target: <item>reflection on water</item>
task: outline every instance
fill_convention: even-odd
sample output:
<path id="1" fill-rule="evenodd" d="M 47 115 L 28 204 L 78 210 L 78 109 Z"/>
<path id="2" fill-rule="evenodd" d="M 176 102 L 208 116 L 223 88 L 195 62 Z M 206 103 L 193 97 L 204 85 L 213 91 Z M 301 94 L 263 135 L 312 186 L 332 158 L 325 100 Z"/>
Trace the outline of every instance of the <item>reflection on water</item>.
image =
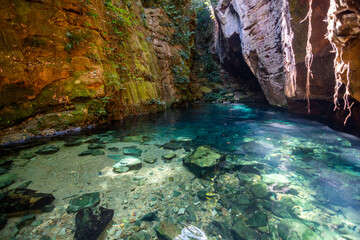
<path id="1" fill-rule="evenodd" d="M 165 225 L 161 231 L 180 231 L 176 239 L 360 239 L 360 142 L 358 138 L 336 132 L 319 123 L 298 118 L 285 113 L 238 104 L 230 105 L 207 105 L 186 110 L 168 111 L 158 118 L 120 123 L 109 130 L 89 136 L 66 137 L 65 142 L 71 146 L 65 147 L 62 139 L 45 144 L 59 147 L 59 151 L 50 155 L 34 155 L 24 160 L 24 154 L 29 156 L 42 147 L 24 149 L 18 155 L 9 157 L 13 162 L 10 172 L 20 176 L 12 186 L 16 187 L 26 180 L 32 180 L 29 188 L 44 192 L 52 192 L 56 198 L 54 212 L 39 214 L 40 224 L 27 226 L 15 234 L 11 230 L 11 218 L 6 230 L 19 239 L 27 234 L 57 236 L 61 239 L 70 239 L 74 230 L 73 216 L 64 212 L 69 198 L 88 192 L 100 191 L 102 198 L 101 203 L 115 210 L 114 223 L 107 231 L 106 239 L 156 239 L 161 235 L 157 227 L 159 222 L 166 221 L 174 225 Z M 182 158 L 201 145 L 211 146 L 224 155 L 223 161 L 204 179 L 196 178 L 182 163 Z M 142 160 L 142 166 L 121 165 L 115 174 L 112 166 L 126 154 Z M 141 217 L 150 212 L 156 212 L 157 219 L 141 223 Z M 49 225 L 48 219 L 57 219 L 57 224 Z M 185 225 L 181 232 L 178 228 Z"/>

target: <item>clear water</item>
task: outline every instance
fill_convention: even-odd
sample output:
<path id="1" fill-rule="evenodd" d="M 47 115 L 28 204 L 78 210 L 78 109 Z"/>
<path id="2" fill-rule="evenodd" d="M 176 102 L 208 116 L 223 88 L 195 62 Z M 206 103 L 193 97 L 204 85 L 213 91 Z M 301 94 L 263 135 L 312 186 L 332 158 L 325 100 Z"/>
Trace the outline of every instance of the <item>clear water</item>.
<path id="1" fill-rule="evenodd" d="M 98 190 L 102 195 L 102 204 L 115 210 L 114 222 L 106 231 L 104 239 L 126 239 L 143 234 L 146 239 L 158 239 L 154 230 L 158 222 L 147 222 L 139 229 L 134 226 L 134 222 L 147 212 L 158 211 L 159 219 L 169 221 L 184 229 L 177 239 L 196 239 L 186 236 L 186 226 L 191 226 L 198 231 L 199 239 L 204 239 L 203 231 L 209 239 L 360 239 L 360 140 L 355 137 L 334 131 L 320 123 L 295 117 L 289 114 L 268 109 L 253 107 L 241 104 L 231 105 L 208 105 L 195 107 L 187 110 L 169 111 L 158 117 L 146 120 L 131 120 L 99 133 L 78 137 L 86 140 L 97 137 L 106 145 L 105 155 L 78 157 L 79 153 L 87 149 L 88 143 L 72 147 L 63 147 L 64 140 L 55 140 L 46 144 L 60 146 L 60 151 L 51 155 L 37 156 L 25 163 L 17 164 L 16 160 L 19 156 L 36 151 L 40 146 L 24 149 L 16 156 L 11 156 L 15 164 L 10 171 L 19 175 L 20 179 L 9 187 L 15 187 L 25 180 L 33 180 L 29 188 L 44 192 L 52 192 L 56 198 L 54 212 L 38 214 L 37 218 L 41 220 L 41 225 L 25 227 L 15 235 L 19 239 L 34 238 L 45 235 L 62 239 L 71 239 L 74 231 L 74 216 L 64 213 L 70 196 Z M 190 148 L 194 149 L 201 145 L 208 145 L 229 156 L 228 161 L 221 164 L 208 179 L 198 179 L 182 163 L 182 157 L 189 153 L 182 149 L 176 151 L 164 149 L 160 146 L 179 137 L 192 138 Z M 142 169 L 120 174 L 113 174 L 112 166 L 115 161 L 107 156 L 115 153 L 108 149 L 114 147 L 122 148 L 135 145 L 144 151 L 140 158 L 155 157 L 159 160 L 154 164 L 144 164 Z M 256 196 L 254 185 L 265 185 L 269 194 L 265 197 Z M 145 136 L 146 142 L 123 142 L 125 136 Z M 170 162 L 162 160 L 162 155 L 175 151 L 177 157 Z M 14 218 L 0 234 L 10 234 L 13 225 L 18 219 Z M 204 188 L 207 193 L 207 200 L 201 201 L 196 193 Z M 48 221 L 57 219 L 57 223 L 51 226 Z M 179 214 L 180 208 L 186 208 L 185 214 Z M 137 184 L 140 179 L 145 179 L 145 183 Z M 181 196 L 174 196 L 173 191 L 179 192 Z"/>

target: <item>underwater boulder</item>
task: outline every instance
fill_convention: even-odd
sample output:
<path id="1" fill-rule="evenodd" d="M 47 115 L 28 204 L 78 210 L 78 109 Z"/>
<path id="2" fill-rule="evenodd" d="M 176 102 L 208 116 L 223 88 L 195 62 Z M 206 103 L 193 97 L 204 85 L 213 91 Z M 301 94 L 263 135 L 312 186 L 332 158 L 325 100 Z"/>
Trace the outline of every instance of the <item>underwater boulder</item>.
<path id="1" fill-rule="evenodd" d="M 12 213 L 31 210 L 41 209 L 45 206 L 51 204 L 56 198 L 51 194 L 42 193 L 38 193 L 35 191 L 30 189 L 16 188 L 0 195 L 0 213 Z"/>
<path id="2" fill-rule="evenodd" d="M 283 219 L 278 225 L 278 230 L 280 237 L 284 240 L 296 239 L 309 240 L 318 240 L 322 239 L 315 232 L 311 230 L 311 228 L 301 222 L 301 221 L 293 219 Z"/>
<path id="3" fill-rule="evenodd" d="M 130 147 L 125 147 L 123 150 L 123 154 L 126 155 L 137 157 L 140 157 L 143 151 L 140 148 L 139 150 L 136 146 L 132 146 Z"/>
<path id="4" fill-rule="evenodd" d="M 10 185 L 15 182 L 18 178 L 19 177 L 15 174 L 11 173 L 6 173 L 2 175 L 0 175 L 0 189 L 3 188 L 4 188 Z"/>
<path id="5" fill-rule="evenodd" d="M 82 209 L 89 207 L 93 207 L 99 204 L 100 202 L 100 196 L 99 192 L 95 192 L 93 193 L 87 193 L 80 196 L 72 199 L 69 201 L 69 205 L 67 209 L 67 213 L 74 213 L 79 211 Z"/>
<path id="6" fill-rule="evenodd" d="M 107 226 L 112 219 L 114 214 L 114 210 L 101 207 L 98 209 L 90 207 L 79 210 L 80 211 L 76 214 L 75 223 L 76 226 L 75 237 L 76 240 L 96 240 L 101 234 Z"/>
<path id="7" fill-rule="evenodd" d="M 105 152 L 99 149 L 88 149 L 90 150 L 86 150 L 82 152 L 79 154 L 77 155 L 80 156 L 86 156 L 90 155 L 94 156 L 105 155 Z"/>
<path id="8" fill-rule="evenodd" d="M 258 198 L 266 198 L 270 192 L 267 185 L 263 183 L 257 183 L 259 184 L 255 184 L 250 187 L 250 189 L 254 196 Z"/>
<path id="9" fill-rule="evenodd" d="M 177 236 L 181 234 L 181 229 L 177 226 L 174 224 L 167 221 L 164 221 L 160 223 L 155 227 L 155 230 L 159 239 L 162 240 L 172 240 Z"/>
<path id="10" fill-rule="evenodd" d="M 59 148 L 55 146 L 51 145 L 52 146 L 46 146 L 36 151 L 35 153 L 40 155 L 44 155 L 53 154 L 59 151 Z"/>
<path id="11" fill-rule="evenodd" d="M 163 159 L 167 161 L 171 161 L 173 159 L 177 156 L 175 153 L 168 153 L 170 154 L 166 154 L 162 156 Z"/>
<path id="12" fill-rule="evenodd" d="M 224 156 L 217 151 L 207 146 L 199 146 L 196 150 L 188 154 L 183 160 L 184 165 L 186 165 L 189 169 L 191 171 L 198 177 L 202 177 L 206 174 L 213 171 L 216 166 L 223 160 Z"/>
<path id="13" fill-rule="evenodd" d="M 170 142 L 163 145 L 161 146 L 165 149 L 176 150 L 183 148 L 183 142 L 173 141 Z"/>
<path id="14" fill-rule="evenodd" d="M 105 149 L 106 147 L 106 145 L 101 143 L 92 143 L 88 145 L 88 149 Z"/>
<path id="15" fill-rule="evenodd" d="M 142 167 L 142 163 L 141 159 L 131 156 L 125 156 L 119 161 L 115 164 L 113 166 L 113 172 L 118 173 L 122 173 L 131 170 L 137 170 L 141 168 Z"/>
<path id="16" fill-rule="evenodd" d="M 232 232 L 234 236 L 234 239 L 259 239 L 259 236 L 257 232 L 253 229 L 247 226 L 245 222 L 241 219 L 239 219 L 238 218 L 232 227 Z"/>
<path id="17" fill-rule="evenodd" d="M 231 231 L 231 227 L 228 223 L 224 222 L 224 223 L 216 221 L 212 221 L 214 222 L 209 223 L 205 229 L 205 233 L 206 232 L 208 236 L 212 236 L 221 237 L 221 239 L 226 239 L 231 240 L 235 239 L 232 236 Z"/>

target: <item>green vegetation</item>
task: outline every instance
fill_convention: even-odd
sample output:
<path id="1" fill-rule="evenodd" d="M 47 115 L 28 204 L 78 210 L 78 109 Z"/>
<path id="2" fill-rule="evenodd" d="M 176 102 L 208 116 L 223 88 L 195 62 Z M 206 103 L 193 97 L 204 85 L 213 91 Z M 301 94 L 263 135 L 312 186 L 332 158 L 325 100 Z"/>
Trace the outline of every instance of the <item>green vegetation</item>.
<path id="1" fill-rule="evenodd" d="M 189 72 L 190 74 L 189 68 L 185 63 L 183 59 L 179 57 L 172 57 L 171 60 L 171 72 L 174 78 L 174 82 L 177 88 L 183 91 L 185 91 L 190 81 L 189 80 Z M 181 53 L 178 54 L 181 55 Z"/>
<path id="2" fill-rule="evenodd" d="M 175 31 L 171 38 L 170 43 L 171 45 L 179 44 L 185 46 L 183 47 L 188 47 L 191 40 L 191 36 L 196 32 L 190 30 L 190 17 L 192 9 L 186 7 L 186 0 L 180 0 L 176 1 L 170 0 L 163 1 L 161 6 L 165 12 L 169 17 L 173 24 L 171 27 L 174 27 Z"/>
<path id="3" fill-rule="evenodd" d="M 216 4 L 218 1 L 214 1 L 206 0 L 208 1 L 193 0 L 193 4 L 197 11 L 197 27 L 196 25 L 197 36 L 201 36 L 196 39 L 199 54 L 196 54 L 194 60 L 196 63 L 201 65 L 202 71 L 197 75 L 202 78 L 206 78 L 209 82 L 218 83 L 222 81 L 219 73 L 220 71 L 220 66 L 214 61 L 210 52 L 212 40 L 213 27 L 210 12 L 208 8 L 212 5 Z"/>
<path id="4" fill-rule="evenodd" d="M 160 23 L 164 27 L 172 27 L 175 31 L 169 39 L 164 39 L 172 45 L 181 45 L 181 50 L 179 50 L 178 55 L 171 58 L 171 72 L 174 78 L 174 82 L 177 88 L 182 91 L 186 91 L 188 89 L 190 68 L 190 61 L 191 49 L 193 45 L 194 33 L 195 33 L 192 28 L 195 24 L 191 22 L 191 18 L 194 14 L 193 8 L 190 7 L 187 0 L 179 0 L 175 1 L 171 0 L 165 0 L 160 3 L 161 7 L 169 17 L 171 23 Z"/>
<path id="5" fill-rule="evenodd" d="M 89 36 L 88 33 L 85 32 L 81 30 L 73 30 L 75 31 L 67 32 L 66 33 L 66 37 L 68 40 L 68 42 L 65 47 L 65 51 L 66 51 L 69 53 L 74 49 L 77 47 Z"/>

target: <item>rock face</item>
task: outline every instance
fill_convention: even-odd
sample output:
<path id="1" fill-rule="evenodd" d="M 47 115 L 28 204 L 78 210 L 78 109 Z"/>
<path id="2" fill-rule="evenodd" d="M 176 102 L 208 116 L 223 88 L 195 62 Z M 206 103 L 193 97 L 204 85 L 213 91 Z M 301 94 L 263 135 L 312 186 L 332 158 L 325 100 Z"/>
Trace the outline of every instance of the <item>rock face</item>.
<path id="1" fill-rule="evenodd" d="M 188 6 L 190 1 L 182 0 L 169 2 L 156 0 L 156 4 L 143 1 L 149 9 L 145 9 L 141 2 L 123 1 L 77 0 L 32 1 L 18 0 L 4 0 L 0 7 L 0 125 L 3 135 L 14 134 L 11 130 L 22 132 L 15 140 L 21 140 L 32 135 L 45 134 L 44 130 L 53 129 L 57 131 L 76 126 L 112 119 L 120 119 L 128 115 L 160 110 L 174 102 L 181 101 L 186 98 L 189 62 L 179 53 L 190 55 L 193 38 L 184 34 L 191 31 L 195 24 Z M 173 67 L 180 61 L 183 65 L 182 71 Z M 180 27 L 175 28 L 175 22 L 185 18 Z M 172 40 L 181 38 L 181 42 Z M 173 8 L 166 8 L 169 4 Z"/>
<path id="2" fill-rule="evenodd" d="M 244 61 L 257 78 L 267 99 L 270 104 L 278 106 L 287 106 L 286 98 L 294 95 L 295 87 L 294 77 L 295 67 L 295 61 L 293 51 L 291 47 L 292 33 L 290 27 L 290 13 L 287 1 L 263 1 L 261 2 L 253 0 L 248 1 L 242 0 L 224 0 L 219 2 L 216 9 L 216 14 L 218 25 L 218 30 L 216 38 L 215 47 L 221 59 L 227 59 L 228 64 L 235 64 L 239 66 L 244 66 Z M 226 51 L 229 48 L 234 50 L 230 53 Z M 224 42 L 228 43 L 225 46 Z M 242 56 L 238 53 L 242 53 Z M 245 66 L 245 72 L 247 71 Z"/>
<path id="3" fill-rule="evenodd" d="M 302 21 L 307 16 L 309 8 L 309 1 L 305 0 L 271 1 L 231 0 L 221 0 L 216 8 L 217 26 L 215 33 L 215 48 L 224 66 L 230 66 L 240 69 L 244 75 L 250 70 L 257 78 L 270 105 L 287 106 L 293 113 L 307 114 L 306 101 L 304 100 L 306 93 L 306 73 L 305 58 L 308 28 L 308 20 Z M 313 76 L 310 80 L 310 108 L 312 116 L 325 117 L 333 127 L 359 135 L 360 131 L 359 121 L 360 77 L 359 71 L 360 59 L 359 47 L 360 17 L 360 7 L 358 1 L 319 0 L 312 3 L 312 31 L 310 41 L 312 46 L 313 60 L 311 69 Z M 349 86 L 350 104 L 354 103 L 352 110 L 352 116 L 348 121 L 346 128 L 344 128 L 344 121 L 349 112 L 341 109 L 343 105 L 342 97 L 345 92 L 346 78 L 345 73 L 341 77 L 343 84 L 339 92 L 339 99 L 340 109 L 333 112 L 333 101 L 335 82 L 333 48 L 337 51 L 341 51 L 344 62 L 350 64 L 350 82 Z M 328 22 L 333 33 L 330 38 L 333 43 L 333 47 L 324 35 L 328 33 Z M 296 82 L 295 82 L 292 74 L 296 75 Z M 324 19 L 330 19 L 326 23 Z"/>
<path id="4" fill-rule="evenodd" d="M 360 101 L 360 31 L 360 2 L 348 0 L 343 1 L 335 0 L 330 0 L 330 8 L 328 12 L 328 18 L 331 20 L 329 25 L 333 32 L 333 34 L 330 39 L 337 51 L 342 52 L 342 58 L 345 63 L 350 63 L 350 70 L 351 74 L 350 78 L 349 89 L 350 95 L 358 101 Z M 342 80 L 344 84 L 348 84 L 345 76 L 343 76 Z"/>
<path id="5" fill-rule="evenodd" d="M 360 135 L 360 104 L 355 100 L 359 100 L 358 89 L 360 82 L 360 77 L 358 71 L 360 59 L 359 50 L 359 28 L 360 24 L 359 19 L 359 4 L 352 1 L 336 1 L 321 0 L 312 2 L 312 35 L 310 41 L 312 48 L 314 57 L 311 69 L 313 77 L 310 81 L 310 103 L 311 115 L 325 117 L 330 126 L 356 135 Z M 291 23 L 294 34 L 293 46 L 296 59 L 297 78 L 296 93 L 294 97 L 288 99 L 289 110 L 296 113 L 306 114 L 306 101 L 304 100 L 306 79 L 306 68 L 304 63 L 308 22 L 299 23 L 306 17 L 309 8 L 308 1 L 304 0 L 301 1 L 289 0 L 291 15 L 292 19 Z M 342 97 L 345 92 L 346 76 L 342 76 L 344 83 L 340 89 L 338 98 L 341 105 L 340 109 L 333 111 L 334 107 L 333 100 L 335 84 L 334 63 L 334 59 L 335 55 L 329 40 L 324 37 L 328 32 L 328 22 L 330 30 L 334 33 L 331 38 L 337 51 L 342 49 L 343 53 L 343 59 L 345 63 L 350 63 L 351 75 L 351 79 L 349 87 L 350 99 L 350 105 L 353 101 L 352 115 L 348 120 L 345 127 L 344 122 L 349 112 L 342 109 L 343 104 Z M 330 3 L 334 3 L 335 9 L 330 8 Z M 324 19 L 333 19 L 325 23 Z M 332 17 L 327 15 L 332 12 Z"/>

